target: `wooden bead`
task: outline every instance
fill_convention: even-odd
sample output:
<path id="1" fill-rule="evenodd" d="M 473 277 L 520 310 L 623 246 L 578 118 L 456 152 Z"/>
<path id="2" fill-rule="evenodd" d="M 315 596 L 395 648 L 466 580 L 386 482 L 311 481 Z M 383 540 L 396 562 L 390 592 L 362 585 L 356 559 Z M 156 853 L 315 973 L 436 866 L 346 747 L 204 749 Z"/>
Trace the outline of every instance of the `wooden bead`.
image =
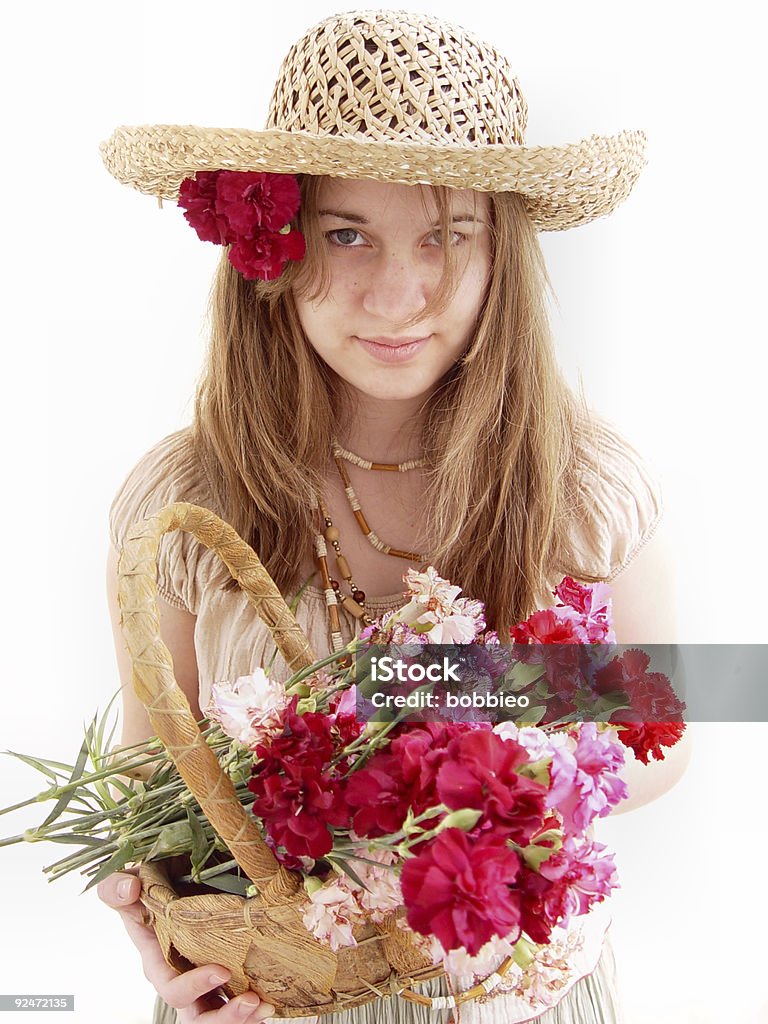
<path id="1" fill-rule="evenodd" d="M 340 533 L 337 527 L 331 526 L 325 530 L 324 534 L 325 538 L 328 542 L 333 543 L 339 541 L 340 537 Z"/>
<path id="2" fill-rule="evenodd" d="M 342 555 L 337 555 L 337 564 L 342 577 L 346 580 L 350 579 L 352 575 L 348 564 L 345 557 Z"/>
<path id="3" fill-rule="evenodd" d="M 352 597 L 346 596 L 341 601 L 344 608 L 352 615 L 356 618 L 361 618 L 365 613 L 365 609 L 360 606 Z"/>

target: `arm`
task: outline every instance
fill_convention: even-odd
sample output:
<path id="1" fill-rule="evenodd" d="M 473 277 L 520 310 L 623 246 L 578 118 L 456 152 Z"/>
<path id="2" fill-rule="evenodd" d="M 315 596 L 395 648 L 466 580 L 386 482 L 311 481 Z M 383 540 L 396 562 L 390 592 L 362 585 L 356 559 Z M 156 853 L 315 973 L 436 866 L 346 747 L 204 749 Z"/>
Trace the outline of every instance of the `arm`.
<path id="1" fill-rule="evenodd" d="M 670 644 L 676 642 L 675 615 L 675 591 L 673 575 L 673 546 L 671 537 L 662 523 L 652 537 L 611 584 L 615 628 L 618 643 L 643 645 L 656 644 Z M 691 753 L 690 736 L 687 730 L 675 746 L 666 750 L 664 761 L 651 761 L 647 766 L 637 761 L 630 750 L 626 750 L 627 760 L 623 775 L 630 791 L 630 798 L 621 802 L 613 813 L 624 813 L 657 799 L 677 783 L 687 767 Z"/>
<path id="2" fill-rule="evenodd" d="M 134 692 L 130 659 L 122 634 L 117 596 L 117 553 L 110 547 L 107 563 L 107 597 L 114 638 L 117 662 L 122 692 L 122 731 L 121 744 L 127 747 L 155 735 L 145 708 Z M 195 616 L 185 610 L 177 609 L 158 597 L 161 635 L 172 657 L 175 676 L 179 686 L 187 698 L 193 714 L 198 722 L 201 717 L 198 692 L 199 682 L 194 643 Z"/>

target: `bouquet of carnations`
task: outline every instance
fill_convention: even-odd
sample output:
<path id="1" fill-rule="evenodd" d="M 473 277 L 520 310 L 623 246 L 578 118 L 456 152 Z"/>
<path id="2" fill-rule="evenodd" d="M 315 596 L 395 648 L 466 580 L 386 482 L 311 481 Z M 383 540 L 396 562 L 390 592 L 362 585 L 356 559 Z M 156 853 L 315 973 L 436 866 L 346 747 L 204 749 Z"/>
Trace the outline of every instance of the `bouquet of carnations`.
<path id="1" fill-rule="evenodd" d="M 467 993 L 446 998 L 451 1005 L 489 993 L 506 976 L 521 981 L 553 939 L 618 885 L 613 856 L 591 836 L 591 825 L 628 795 L 620 774 L 627 746 L 645 763 L 679 740 L 683 706 L 665 676 L 649 671 L 649 656 L 640 650 L 616 652 L 607 587 L 564 579 L 554 592 L 557 603 L 513 627 L 507 644 L 485 625 L 483 603 L 468 598 L 431 568 L 406 573 L 406 605 L 370 624 L 348 648 L 303 668 L 283 685 L 261 668 L 248 677 L 214 683 L 202 736 L 281 869 L 300 884 L 291 901 L 313 943 L 333 954 L 327 1000 L 309 1000 L 308 986 L 282 1004 L 274 983 L 260 988 L 284 1016 L 351 1005 L 391 992 L 366 979 L 356 986 L 339 967 L 343 952 L 385 936 L 389 964 L 408 977 L 398 988 L 415 999 L 411 984 L 437 967 L 480 980 Z M 264 888 L 246 876 L 157 740 L 114 754 L 106 750 L 104 722 L 93 721 L 75 766 L 23 757 L 50 777 L 50 789 L 34 799 L 56 799 L 56 806 L 41 827 L 5 841 L 81 842 L 81 849 L 46 869 L 55 877 L 75 868 L 90 877 L 89 885 L 130 864 L 173 863 L 175 893 L 227 893 L 248 903 L 264 896 Z M 481 690 L 533 694 L 539 703 L 518 702 L 519 713 L 496 723 L 488 713 L 451 710 L 438 700 L 426 716 L 401 699 L 394 712 L 370 715 L 371 650 L 403 650 L 410 665 L 430 655 L 436 643 L 446 650 L 472 644 L 474 673 Z M 265 970 L 264 945 L 252 974 L 243 958 L 240 990 Z M 179 966 L 177 942 L 165 939 L 166 956 Z M 400 696 L 415 692 L 413 683 L 400 687 Z"/>

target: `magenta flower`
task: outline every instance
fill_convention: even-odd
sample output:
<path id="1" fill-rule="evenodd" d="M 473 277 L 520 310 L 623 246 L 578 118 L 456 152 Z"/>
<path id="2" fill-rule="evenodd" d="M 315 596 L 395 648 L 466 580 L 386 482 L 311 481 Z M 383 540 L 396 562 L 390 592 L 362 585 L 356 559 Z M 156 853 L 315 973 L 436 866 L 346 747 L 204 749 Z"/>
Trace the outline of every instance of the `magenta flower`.
<path id="1" fill-rule="evenodd" d="M 618 886 L 618 877 L 613 854 L 605 854 L 607 847 L 603 844 L 586 839 L 579 841 L 569 836 L 559 851 L 540 865 L 540 874 L 554 884 L 545 898 L 548 917 L 562 927 L 567 927 L 571 917 L 586 914 L 594 904 L 600 902 Z"/>
<path id="2" fill-rule="evenodd" d="M 570 833 L 583 833 L 595 818 L 607 815 L 613 806 L 629 795 L 626 784 L 618 775 L 624 764 L 623 748 L 612 732 L 599 732 L 595 723 L 583 723 L 580 728 L 577 742 L 573 751 L 566 742 L 561 742 L 559 737 L 551 737 L 553 756 L 551 768 L 551 785 L 548 796 L 548 806 L 557 810 L 562 816 L 566 831 Z"/>

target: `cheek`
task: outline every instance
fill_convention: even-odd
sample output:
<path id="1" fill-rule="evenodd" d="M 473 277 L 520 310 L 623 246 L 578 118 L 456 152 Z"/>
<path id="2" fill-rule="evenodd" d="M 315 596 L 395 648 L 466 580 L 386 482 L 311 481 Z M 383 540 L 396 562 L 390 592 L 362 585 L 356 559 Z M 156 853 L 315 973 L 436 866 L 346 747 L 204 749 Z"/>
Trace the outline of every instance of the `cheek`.
<path id="1" fill-rule="evenodd" d="M 479 313 L 485 297 L 488 281 L 488 274 L 483 267 L 469 268 L 459 287 L 456 297 L 456 305 L 460 314 L 468 320 L 474 320 Z"/>

